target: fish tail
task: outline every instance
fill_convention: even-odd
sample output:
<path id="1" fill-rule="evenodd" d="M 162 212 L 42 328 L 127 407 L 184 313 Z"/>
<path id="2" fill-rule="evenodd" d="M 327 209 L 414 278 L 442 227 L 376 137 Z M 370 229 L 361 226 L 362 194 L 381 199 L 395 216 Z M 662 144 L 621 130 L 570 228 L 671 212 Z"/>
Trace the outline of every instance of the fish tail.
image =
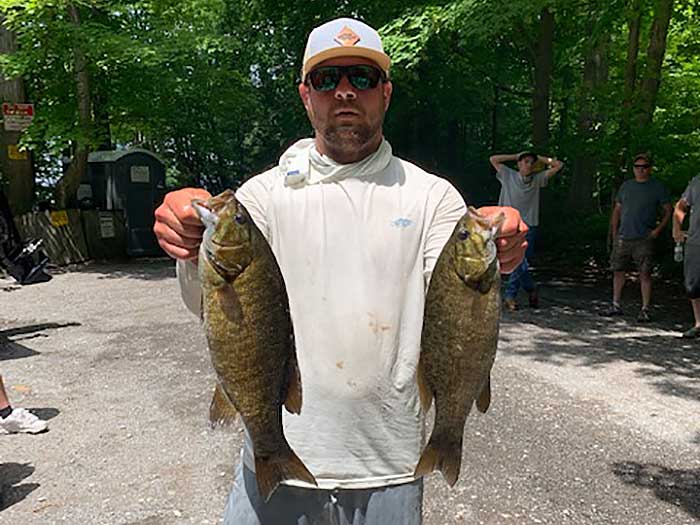
<path id="1" fill-rule="evenodd" d="M 462 445 L 460 439 L 458 443 L 445 444 L 440 446 L 433 443 L 432 436 L 431 439 L 425 448 L 414 472 L 415 477 L 424 476 L 436 470 L 441 471 L 443 476 L 450 486 L 454 486 L 459 476 L 461 464 L 461 459 Z"/>
<path id="2" fill-rule="evenodd" d="M 482 413 L 486 413 L 490 405 L 491 400 L 491 396 L 490 377 L 488 377 L 485 382 L 477 399 L 476 402 L 477 409 Z"/>
<path id="3" fill-rule="evenodd" d="M 210 406 L 209 417 L 211 427 L 224 426 L 229 426 L 234 423 L 237 417 L 237 412 L 229 398 L 219 383 L 217 382 Z"/>
<path id="4" fill-rule="evenodd" d="M 255 457 L 255 464 L 256 477 L 259 491 L 265 501 L 268 501 L 271 495 L 278 485 L 285 480 L 294 479 L 300 480 L 318 486 L 315 478 L 306 467 L 299 457 L 287 446 L 286 452 L 276 455 L 268 457 Z"/>

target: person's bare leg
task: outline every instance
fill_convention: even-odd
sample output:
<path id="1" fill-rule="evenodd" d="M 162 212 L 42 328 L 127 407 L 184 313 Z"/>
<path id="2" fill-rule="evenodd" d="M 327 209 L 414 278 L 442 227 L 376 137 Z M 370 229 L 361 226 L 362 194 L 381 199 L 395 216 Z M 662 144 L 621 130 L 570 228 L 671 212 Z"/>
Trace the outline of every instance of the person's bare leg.
<path id="1" fill-rule="evenodd" d="M 5 390 L 4 384 L 2 378 L 1 374 L 0 377 L 0 410 L 4 409 L 10 406 L 10 403 Z"/>
<path id="2" fill-rule="evenodd" d="M 696 299 L 692 299 L 690 300 L 693 310 L 694 317 L 695 321 L 695 325 L 696 327 L 700 327 L 700 298 Z"/>
<path id="3" fill-rule="evenodd" d="M 640 272 L 640 284 L 642 299 L 642 308 L 645 309 L 649 307 L 651 297 L 652 281 L 652 277 L 650 273 L 644 272 Z"/>
<path id="4" fill-rule="evenodd" d="M 624 286 L 625 280 L 625 271 L 615 271 L 613 277 L 613 304 L 620 305 L 621 296 L 622 290 Z"/>

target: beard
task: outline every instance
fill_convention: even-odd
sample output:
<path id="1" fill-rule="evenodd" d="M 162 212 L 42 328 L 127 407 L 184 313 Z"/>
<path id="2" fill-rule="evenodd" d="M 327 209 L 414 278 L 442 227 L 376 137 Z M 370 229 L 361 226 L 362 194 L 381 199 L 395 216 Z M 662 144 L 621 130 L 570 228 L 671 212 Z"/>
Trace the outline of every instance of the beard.
<path id="1" fill-rule="evenodd" d="M 332 158 L 341 159 L 353 158 L 359 155 L 361 159 L 367 154 L 366 150 L 374 145 L 377 135 L 381 136 L 384 117 L 384 111 L 372 118 L 366 118 L 366 114 L 357 108 L 351 108 L 360 112 L 360 118 L 352 122 L 342 123 L 330 112 L 327 120 L 316 130 L 321 132 L 327 147 Z M 333 112 L 341 108 L 333 108 Z M 345 104 L 344 107 L 352 107 Z"/>
<path id="2" fill-rule="evenodd" d="M 364 124 L 342 125 L 329 125 L 323 131 L 324 138 L 327 144 L 335 149 L 341 149 L 341 150 L 361 148 L 365 144 L 367 144 L 376 132 L 377 127 L 372 128 L 370 125 L 363 123 Z"/>

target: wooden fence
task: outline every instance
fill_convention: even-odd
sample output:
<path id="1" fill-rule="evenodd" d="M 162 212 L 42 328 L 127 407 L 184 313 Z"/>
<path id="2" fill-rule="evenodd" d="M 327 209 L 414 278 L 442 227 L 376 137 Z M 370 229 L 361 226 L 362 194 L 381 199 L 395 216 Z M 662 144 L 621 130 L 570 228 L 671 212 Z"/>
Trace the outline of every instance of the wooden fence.
<path id="1" fill-rule="evenodd" d="M 72 209 L 66 210 L 28 213 L 15 218 L 15 222 L 23 239 L 40 238 L 44 241 L 42 247 L 47 254 L 52 264 L 63 265 L 83 262 L 92 259 L 113 259 L 126 257 L 126 230 L 123 213 L 119 211 L 105 211 Z"/>

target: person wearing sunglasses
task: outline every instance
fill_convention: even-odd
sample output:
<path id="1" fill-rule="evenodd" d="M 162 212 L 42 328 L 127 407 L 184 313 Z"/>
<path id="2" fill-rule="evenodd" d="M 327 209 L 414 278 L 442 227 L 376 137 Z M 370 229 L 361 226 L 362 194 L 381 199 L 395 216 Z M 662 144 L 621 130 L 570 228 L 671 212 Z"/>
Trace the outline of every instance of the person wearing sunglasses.
<path id="1" fill-rule="evenodd" d="M 612 305 L 603 314 L 609 316 L 622 316 L 621 296 L 625 281 L 625 273 L 633 263 L 639 271 L 639 275 L 642 303 L 641 309 L 636 320 L 642 323 L 651 321 L 650 307 L 652 284 L 651 274 L 654 262 L 654 242 L 669 222 L 672 212 L 670 195 L 664 184 L 652 176 L 652 159 L 648 153 L 638 153 L 633 159 L 632 166 L 635 178 L 625 181 L 618 190 L 611 216 L 611 233 L 613 245 L 611 256 L 611 269 L 613 273 L 613 292 Z M 661 220 L 657 223 L 657 215 L 661 207 L 663 214 Z"/>
<path id="2" fill-rule="evenodd" d="M 420 525 L 423 485 L 413 474 L 424 444 L 424 414 L 420 407 L 416 377 L 425 293 L 430 274 L 443 247 L 466 208 L 464 200 L 449 182 L 395 156 L 383 133 L 383 121 L 391 99 L 390 60 L 375 29 L 355 19 L 339 18 L 315 28 L 308 37 L 298 91 L 315 135 L 298 141 L 286 150 L 275 167 L 248 180 L 235 194 L 268 240 L 280 266 L 288 293 L 303 394 L 301 415 L 283 414 L 284 431 L 289 443 L 315 477 L 318 487 L 291 480 L 279 486 L 266 503 L 258 492 L 250 446 L 246 444 L 224 515 L 224 523 L 240 525 L 329 524 Z M 208 198 L 206 190 L 190 188 L 169 193 L 157 211 L 154 230 L 165 252 L 176 258 L 182 297 L 193 312 L 199 311 L 200 291 L 195 264 L 203 228 L 190 206 L 191 198 Z M 503 273 L 512 271 L 524 257 L 526 226 L 513 208 L 491 207 L 480 210 L 489 216 L 504 211 L 507 220 L 496 243 Z"/>
<path id="3" fill-rule="evenodd" d="M 537 286 L 529 271 L 529 266 L 533 259 L 536 235 L 539 225 L 540 190 L 547 185 L 548 181 L 563 168 L 563 161 L 554 158 L 541 156 L 531 151 L 523 151 L 517 154 L 507 154 L 491 155 L 490 162 L 496 171 L 496 176 L 501 184 L 501 191 L 499 197 L 499 205 L 511 206 L 518 210 L 529 229 L 526 238 L 528 243 L 525 260 L 509 275 L 504 295 L 504 306 L 509 312 L 518 310 L 517 296 L 521 286 L 528 295 L 528 303 L 531 308 L 539 308 L 539 299 Z M 504 162 L 513 161 L 517 163 L 517 171 L 509 167 Z"/>

